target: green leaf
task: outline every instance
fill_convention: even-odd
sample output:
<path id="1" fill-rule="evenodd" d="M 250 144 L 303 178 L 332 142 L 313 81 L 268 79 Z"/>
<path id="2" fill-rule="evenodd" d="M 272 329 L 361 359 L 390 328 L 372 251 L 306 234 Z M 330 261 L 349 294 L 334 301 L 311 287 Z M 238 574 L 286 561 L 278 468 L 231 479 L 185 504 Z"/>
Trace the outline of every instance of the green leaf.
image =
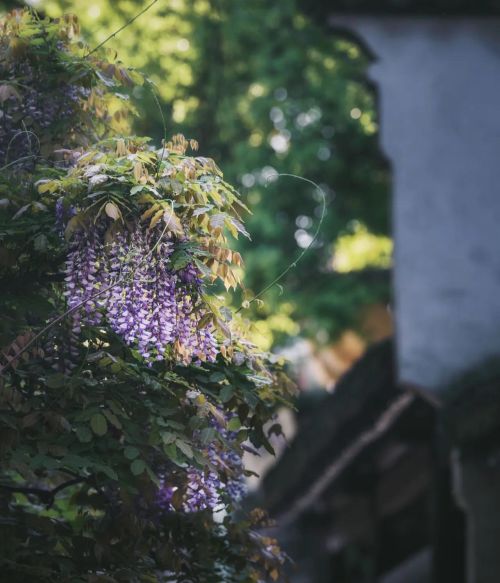
<path id="1" fill-rule="evenodd" d="M 146 466 L 146 471 L 149 477 L 154 484 L 158 487 L 162 486 L 161 485 L 161 481 L 160 480 L 151 469 L 149 466 Z"/>
<path id="2" fill-rule="evenodd" d="M 106 356 L 99 360 L 98 366 L 101 368 L 105 368 L 106 367 L 113 362 L 113 360 L 110 356 Z"/>
<path id="3" fill-rule="evenodd" d="M 170 260 L 173 268 L 176 271 L 182 269 L 188 265 L 191 261 L 191 256 L 183 250 L 178 250 L 180 251 L 175 251 L 172 255 Z"/>
<path id="4" fill-rule="evenodd" d="M 205 426 L 206 424 L 206 420 L 202 417 L 195 415 L 190 418 L 189 423 L 189 427 L 192 429 L 200 429 L 200 428 Z"/>
<path id="5" fill-rule="evenodd" d="M 92 441 L 92 433 L 87 427 L 81 426 L 76 429 L 76 435 L 78 439 L 81 443 L 88 443 Z"/>
<path id="6" fill-rule="evenodd" d="M 225 403 L 229 401 L 232 397 L 234 393 L 234 387 L 230 385 L 225 385 L 222 389 L 219 394 L 219 399 L 220 397 L 221 402 Z"/>
<path id="7" fill-rule="evenodd" d="M 215 440 L 216 435 L 217 433 L 214 427 L 207 427 L 200 432 L 200 439 L 203 445 L 207 445 Z"/>
<path id="8" fill-rule="evenodd" d="M 132 460 L 138 457 L 139 453 L 140 453 L 138 449 L 135 447 L 131 446 L 127 446 L 124 450 L 124 454 L 127 459 Z"/>
<path id="9" fill-rule="evenodd" d="M 43 234 L 38 234 L 40 235 L 36 236 L 33 242 L 34 246 L 34 249 L 39 252 L 45 251 L 46 250 L 48 245 L 48 241 L 47 237 Z"/>
<path id="10" fill-rule="evenodd" d="M 219 213 L 211 215 L 210 220 L 210 224 L 213 229 L 218 228 L 222 229 L 224 225 L 225 221 L 225 219 L 229 216 L 225 213 Z"/>
<path id="11" fill-rule="evenodd" d="M 107 432 L 108 428 L 108 424 L 105 417 L 101 413 L 97 413 L 92 416 L 90 420 L 90 425 L 94 433 L 99 436 L 104 436 Z"/>
<path id="12" fill-rule="evenodd" d="M 187 443 L 181 440 L 176 440 L 175 444 L 189 459 L 193 458 L 193 451 L 190 445 Z"/>
<path id="13" fill-rule="evenodd" d="M 110 408 L 113 412 L 116 415 L 123 418 L 129 418 L 128 414 L 120 407 L 119 403 L 116 402 L 111 400 L 107 400 L 106 403 Z"/>
<path id="14" fill-rule="evenodd" d="M 119 362 L 113 362 L 115 363 L 111 364 L 110 369 L 113 373 L 119 373 L 122 368 L 122 364 Z"/>
<path id="15" fill-rule="evenodd" d="M 210 382 L 218 383 L 226 379 L 226 375 L 224 373 L 217 371 L 210 374 L 209 379 Z"/>
<path id="16" fill-rule="evenodd" d="M 136 459 L 131 463 L 130 468 L 133 475 L 137 476 L 143 473 L 146 468 L 146 466 L 145 462 L 141 459 Z"/>
<path id="17" fill-rule="evenodd" d="M 251 239 L 249 234 L 241 222 L 233 217 L 229 217 L 229 218 L 226 222 L 226 226 L 229 221 L 232 223 L 239 233 L 243 234 L 246 238 Z"/>
<path id="18" fill-rule="evenodd" d="M 177 447 L 176 447 L 175 443 L 171 443 L 167 445 L 164 445 L 163 449 L 165 453 L 172 461 L 176 462 L 178 459 Z"/>
<path id="19" fill-rule="evenodd" d="M 252 409 L 256 407 L 259 402 L 259 399 L 252 390 L 245 390 L 244 393 L 244 398 L 245 400 Z"/>
<path id="20" fill-rule="evenodd" d="M 102 464 L 95 465 L 96 469 L 97 469 L 104 474 L 109 478 L 113 480 L 118 480 L 118 475 L 113 469 L 106 465 Z"/>
<path id="21" fill-rule="evenodd" d="M 166 431 L 161 433 L 161 437 L 164 444 L 167 445 L 175 442 L 177 437 L 174 433 L 168 432 L 167 433 Z"/>
<path id="22" fill-rule="evenodd" d="M 80 228 L 81 228 L 82 224 L 82 217 L 79 213 L 78 215 L 73 216 L 68 222 L 66 226 L 65 233 L 64 235 L 66 240 L 70 240 L 74 232 Z"/>
<path id="23" fill-rule="evenodd" d="M 204 466 L 208 464 L 209 466 L 209 461 L 201 450 L 195 450 L 194 453 L 194 458 L 196 462 L 203 466 Z"/>
<path id="24" fill-rule="evenodd" d="M 229 420 L 227 426 L 230 431 L 238 431 L 241 427 L 241 423 L 238 417 L 233 417 L 233 418 Z"/>
<path id="25" fill-rule="evenodd" d="M 236 438 L 238 443 L 242 443 L 248 439 L 248 431 L 246 430 L 243 430 L 239 431 Z"/>
<path id="26" fill-rule="evenodd" d="M 194 261 L 196 265 L 200 270 L 203 276 L 210 276 L 211 274 L 211 270 L 201 261 L 197 258 L 195 256 Z"/>
<path id="27" fill-rule="evenodd" d="M 174 429 L 183 430 L 185 429 L 185 426 L 183 424 L 173 420 L 165 420 L 168 426 Z"/>
<path id="28" fill-rule="evenodd" d="M 104 414 L 111 425 L 112 425 L 118 429 L 122 429 L 122 425 L 120 421 L 113 412 L 112 412 L 108 410 L 104 410 Z"/>

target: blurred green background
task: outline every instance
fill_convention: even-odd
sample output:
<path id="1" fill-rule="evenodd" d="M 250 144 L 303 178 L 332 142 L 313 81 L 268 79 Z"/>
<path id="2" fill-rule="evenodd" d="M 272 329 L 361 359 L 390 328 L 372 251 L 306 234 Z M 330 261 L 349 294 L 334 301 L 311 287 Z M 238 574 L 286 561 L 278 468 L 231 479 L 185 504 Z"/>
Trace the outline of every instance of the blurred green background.
<path id="1" fill-rule="evenodd" d="M 378 145 L 378 126 L 375 91 L 365 81 L 369 59 L 356 44 L 322 29 L 308 18 L 296 0 L 159 0 L 142 16 L 106 44 L 128 65 L 142 70 L 155 82 L 169 135 L 179 132 L 200 141 L 200 154 L 214 158 L 228 179 L 239 189 L 254 213 L 246 222 L 253 241 L 240 243 L 246 266 L 246 285 L 254 294 L 267 285 L 310 243 L 323 208 L 319 192 L 305 182 L 287 177 L 276 178 L 277 173 L 291 173 L 317 182 L 326 194 L 327 212 L 319 237 L 301 263 L 264 297 L 264 306 L 251 305 L 257 323 L 253 337 L 264 348 L 286 344 L 291 337 L 304 336 L 316 346 L 332 346 L 347 330 L 355 333 L 362 344 L 387 333 L 385 306 L 388 302 L 392 244 L 389 235 L 389 171 Z M 78 15 L 86 41 L 94 47 L 148 5 L 144 0 L 32 0 L 31 6 L 52 17 L 69 11 Z M 132 97 L 139 112 L 134 131 L 160 141 L 164 134 L 161 110 L 147 86 L 135 89 Z M 383 306 L 375 318 L 383 321 L 370 324 L 370 308 Z M 5 9 L 21 3 L 2 2 Z"/>

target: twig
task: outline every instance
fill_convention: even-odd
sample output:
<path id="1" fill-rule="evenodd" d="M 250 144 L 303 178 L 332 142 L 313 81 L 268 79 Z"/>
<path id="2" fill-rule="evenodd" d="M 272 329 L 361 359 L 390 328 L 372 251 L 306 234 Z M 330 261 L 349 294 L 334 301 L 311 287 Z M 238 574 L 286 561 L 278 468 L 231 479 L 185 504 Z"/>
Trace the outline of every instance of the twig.
<path id="1" fill-rule="evenodd" d="M 99 44 L 86 55 L 88 57 L 94 53 L 107 43 L 110 40 L 116 36 L 151 8 L 155 4 L 159 1 L 158 0 L 154 0 L 149 4 L 141 11 L 129 20 L 117 30 L 110 35 Z"/>

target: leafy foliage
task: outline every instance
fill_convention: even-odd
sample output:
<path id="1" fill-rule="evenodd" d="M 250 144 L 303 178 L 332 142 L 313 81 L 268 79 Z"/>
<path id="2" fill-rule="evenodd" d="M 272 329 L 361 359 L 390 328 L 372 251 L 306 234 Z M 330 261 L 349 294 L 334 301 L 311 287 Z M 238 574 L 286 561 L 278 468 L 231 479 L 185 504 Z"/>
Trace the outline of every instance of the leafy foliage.
<path id="1" fill-rule="evenodd" d="M 27 158 L 32 165 L 37 157 L 46 158 L 62 146 L 61 140 L 64 135 L 65 147 L 85 143 L 110 131 L 128 131 L 128 116 L 132 109 L 130 102 L 123 95 L 107 89 L 116 85 L 131 86 L 145 81 L 140 74 L 121 65 L 111 51 L 103 51 L 100 55 L 88 54 L 88 48 L 81 43 L 71 42 L 79 33 L 78 19 L 71 14 L 54 21 L 43 20 L 26 11 L 13 11 L 2 20 L 0 71 L 1 69 L 0 102 L 2 106 L 2 149 L 0 153 L 0 163 L 18 165 Z"/>
<path id="2" fill-rule="evenodd" d="M 0 215 L 1 330 L 0 425 L 0 558 L 4 577 L 10 581 L 217 581 L 246 582 L 278 579 L 284 558 L 275 541 L 258 531 L 269 523 L 260 510 L 244 514 L 234 493 L 242 472 L 241 457 L 244 448 L 263 447 L 273 451 L 263 426 L 273 418 L 276 405 L 287 401 L 294 389 L 276 358 L 258 352 L 240 333 L 244 326 L 233 319 L 218 293 L 217 281 L 228 289 L 240 286 L 243 259 L 230 245 L 230 237 L 248 236 L 240 216 L 247 209 L 212 160 L 185 153 L 198 145 L 179 136 L 155 150 L 146 139 L 117 135 L 106 105 L 116 99 L 129 112 L 128 102 L 116 95 L 119 82 L 144 84 L 143 77 L 115 61 L 106 61 L 108 50 L 93 51 L 72 37 L 78 24 L 74 16 L 51 22 L 23 10 L 10 14 L 1 23 L 9 56 L 2 87 L 15 87 L 19 61 L 47 68 L 46 86 L 40 89 L 34 76 L 18 95 L 6 97 L 21 111 L 33 89 L 43 102 L 49 95 L 72 108 L 62 125 L 55 119 L 45 127 L 34 120 L 29 129 L 43 145 L 26 165 L 23 150 L 4 169 Z M 201 349 L 188 359 L 181 342 L 165 342 L 162 359 L 150 359 L 112 324 L 110 296 L 104 304 L 106 286 L 92 283 L 104 272 L 108 252 L 129 239 L 131 251 L 119 257 L 122 268 L 135 261 L 126 278 L 129 285 L 138 279 L 138 266 L 147 265 L 153 279 L 160 268 L 166 270 L 182 298 L 190 297 L 197 311 L 190 312 L 189 320 L 199 332 L 210 326 L 217 352 L 205 359 Z M 68 259 L 80 250 L 83 240 L 95 244 L 92 277 L 76 282 L 91 291 L 72 305 L 72 274 L 81 265 Z M 140 258 L 134 251 L 134 233 L 140 232 L 149 246 Z M 14 117 L 9 135 L 21 131 L 27 119 Z M 144 298 L 146 313 L 154 313 L 158 295 Z M 86 90 L 70 95 L 57 87 L 74 84 Z M 107 288 L 124 285 L 123 278 L 108 281 Z M 112 118 L 126 128 L 125 112 Z M 19 55 L 10 49 L 20 42 L 25 46 Z M 75 70 L 75 78 L 60 73 Z"/>
<path id="3" fill-rule="evenodd" d="M 354 43 L 318 27 L 301 13 L 299 0 L 281 0 L 275 4 L 262 0 L 177 0 L 171 4 L 158 3 L 136 23 L 112 40 L 112 45 L 134 65 L 142 67 L 155 82 L 169 129 L 198 137 L 204 151 L 221 162 L 227 180 L 241 187 L 243 197 L 254 213 L 246 225 L 255 243 L 240 239 L 238 247 L 246 259 L 245 282 L 247 288 L 256 293 L 282 272 L 309 240 L 314 231 L 322 205 L 314 189 L 287 177 L 275 179 L 277 173 L 291 173 L 311 179 L 325 189 L 329 209 L 317 244 L 299 269 L 291 271 L 282 283 L 287 293 L 282 294 L 278 286 L 267 294 L 264 307 L 254 306 L 254 314 L 273 328 L 272 320 L 292 307 L 289 317 L 300 323 L 302 331 L 314 336 L 319 330 L 333 337 L 347 326 L 356 326 L 362 305 L 389 300 L 388 272 L 382 273 L 374 286 L 370 274 L 353 277 L 335 271 L 333 254 L 337 238 L 354 233 L 358 222 L 375 235 L 389 234 L 389 174 L 378 144 L 378 122 L 375 93 L 364 81 L 368 58 Z M 144 3 L 137 1 L 117 2 L 93 1 L 93 9 L 81 13 L 84 25 L 96 44 L 140 10 Z M 137 119 L 137 131 L 162 138 L 162 116 L 148 88 L 143 85 L 132 92 L 144 102 L 146 114 Z M 79 9 L 76 0 L 42 0 L 40 4 L 52 15 Z"/>

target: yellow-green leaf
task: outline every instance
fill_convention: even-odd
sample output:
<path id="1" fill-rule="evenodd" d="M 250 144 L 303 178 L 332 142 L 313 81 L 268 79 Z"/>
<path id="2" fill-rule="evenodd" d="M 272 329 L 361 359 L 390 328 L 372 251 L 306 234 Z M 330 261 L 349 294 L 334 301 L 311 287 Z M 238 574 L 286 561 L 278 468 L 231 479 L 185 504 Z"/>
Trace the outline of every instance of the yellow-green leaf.
<path id="1" fill-rule="evenodd" d="M 121 218 L 121 213 L 119 209 L 114 203 L 110 202 L 108 202 L 105 206 L 105 212 L 108 216 L 114 220 L 119 220 L 117 219 Z"/>

